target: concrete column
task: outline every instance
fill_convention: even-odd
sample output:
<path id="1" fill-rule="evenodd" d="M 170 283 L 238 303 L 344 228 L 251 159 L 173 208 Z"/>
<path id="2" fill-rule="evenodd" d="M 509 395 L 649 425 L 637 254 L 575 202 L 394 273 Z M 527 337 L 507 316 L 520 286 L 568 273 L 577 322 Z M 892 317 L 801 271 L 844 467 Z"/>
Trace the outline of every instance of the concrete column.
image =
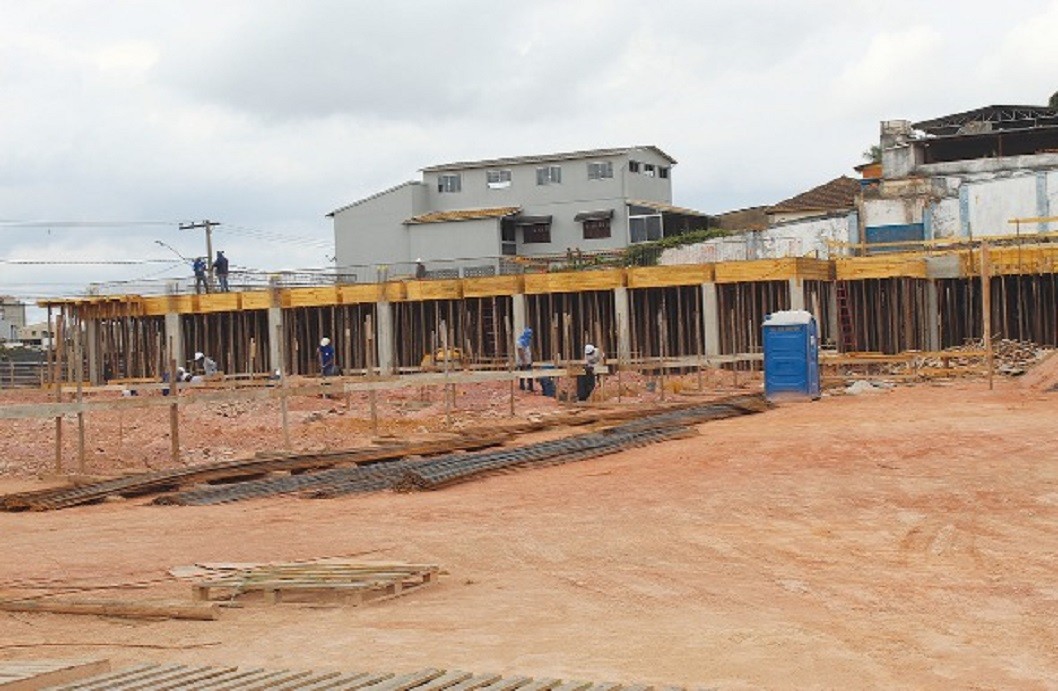
<path id="1" fill-rule="evenodd" d="M 788 278 L 790 301 L 790 310 L 805 310 L 806 306 L 804 288 L 802 279 L 797 278 Z"/>
<path id="2" fill-rule="evenodd" d="M 523 332 L 527 324 L 527 302 L 525 294 L 512 294 L 512 321 L 513 337 L 515 338 Z M 507 345 L 511 348 L 511 343 Z"/>
<path id="3" fill-rule="evenodd" d="M 839 311 L 836 284 L 831 282 L 831 290 L 829 291 L 828 306 L 828 333 L 832 342 L 836 346 L 840 345 L 842 340 L 842 335 L 840 332 Z"/>
<path id="4" fill-rule="evenodd" d="M 100 364 L 97 340 L 98 336 L 98 321 L 93 318 L 85 322 L 86 330 L 86 351 L 88 366 L 89 383 L 92 385 L 98 385 L 101 383 L 102 375 Z"/>
<path id="5" fill-rule="evenodd" d="M 614 288 L 614 298 L 617 329 L 617 348 L 618 362 L 623 363 L 628 362 L 631 358 L 630 317 L 630 305 L 627 287 L 622 286 Z"/>
<path id="6" fill-rule="evenodd" d="M 283 323 L 282 308 L 277 306 L 268 307 L 268 324 L 269 362 L 270 372 L 274 372 L 282 368 L 282 352 L 280 339 L 284 336 Z"/>
<path id="7" fill-rule="evenodd" d="M 377 301 L 376 306 L 376 321 L 375 319 L 377 361 L 380 374 L 385 375 L 393 374 L 395 370 L 393 358 L 394 346 L 393 311 L 391 303 L 387 301 Z"/>
<path id="8" fill-rule="evenodd" d="M 168 312 L 165 316 L 165 342 L 163 345 L 163 349 L 166 355 L 166 362 L 168 362 L 170 342 L 173 350 L 171 355 L 176 361 L 178 366 L 184 366 L 186 362 L 183 346 L 182 322 L 180 314 L 176 312 Z"/>
<path id="9" fill-rule="evenodd" d="M 941 342 L 939 312 L 939 306 L 936 280 L 929 280 L 927 286 L 927 312 L 926 316 L 927 324 L 927 341 L 926 348 L 931 351 L 937 351 L 941 349 Z"/>
<path id="10" fill-rule="evenodd" d="M 704 353 L 707 357 L 720 355 L 720 322 L 716 284 L 712 282 L 703 282 L 702 287 L 702 327 L 704 331 Z"/>

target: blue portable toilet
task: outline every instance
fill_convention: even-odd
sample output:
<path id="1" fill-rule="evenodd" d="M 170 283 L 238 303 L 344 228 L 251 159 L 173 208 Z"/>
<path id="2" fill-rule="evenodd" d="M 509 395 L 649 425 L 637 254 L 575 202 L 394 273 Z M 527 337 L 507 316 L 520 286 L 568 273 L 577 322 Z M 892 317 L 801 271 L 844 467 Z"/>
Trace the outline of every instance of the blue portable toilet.
<path id="1" fill-rule="evenodd" d="M 782 400 L 796 398 L 807 398 L 816 399 L 820 397 L 820 379 L 817 326 L 814 317 L 808 312 L 801 309 L 775 312 L 767 316 L 763 324 L 763 347 L 765 396 L 769 400 Z"/>

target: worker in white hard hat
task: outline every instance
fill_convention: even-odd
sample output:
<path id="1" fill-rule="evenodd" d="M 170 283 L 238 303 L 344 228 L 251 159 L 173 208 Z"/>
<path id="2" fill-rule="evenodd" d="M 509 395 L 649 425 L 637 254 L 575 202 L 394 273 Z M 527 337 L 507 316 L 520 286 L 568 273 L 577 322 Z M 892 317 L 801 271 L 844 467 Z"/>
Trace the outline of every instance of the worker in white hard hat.
<path id="1" fill-rule="evenodd" d="M 416 259 L 415 277 L 420 280 L 426 277 L 426 268 L 422 261 L 421 257 Z"/>
<path id="2" fill-rule="evenodd" d="M 217 364 L 213 359 L 206 356 L 201 352 L 196 352 L 194 358 L 195 364 L 201 367 L 206 376 L 217 374 L 218 370 Z"/>
<path id="3" fill-rule="evenodd" d="M 595 366 L 601 362 L 602 358 L 602 352 L 592 344 L 586 344 L 584 348 L 584 363 L 585 369 L 584 374 L 578 377 L 577 388 L 578 400 L 584 401 L 588 399 L 596 386 L 596 381 Z"/>
<path id="4" fill-rule="evenodd" d="M 335 361 L 335 350 L 329 338 L 323 337 L 318 348 L 318 354 L 321 376 L 332 376 L 338 373 Z"/>

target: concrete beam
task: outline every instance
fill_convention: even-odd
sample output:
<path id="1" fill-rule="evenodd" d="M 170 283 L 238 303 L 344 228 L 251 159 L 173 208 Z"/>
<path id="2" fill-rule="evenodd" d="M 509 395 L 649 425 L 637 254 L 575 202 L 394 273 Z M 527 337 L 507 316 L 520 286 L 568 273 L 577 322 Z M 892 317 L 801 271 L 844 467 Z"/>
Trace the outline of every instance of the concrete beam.
<path id="1" fill-rule="evenodd" d="M 393 374 L 395 370 L 394 363 L 394 340 L 393 311 L 392 304 L 387 301 L 378 301 L 376 305 L 376 317 L 375 321 L 376 339 L 376 357 L 380 374 L 385 375 Z"/>
<path id="2" fill-rule="evenodd" d="M 630 315 L 630 305 L 627 287 L 616 287 L 614 291 L 615 312 L 617 328 L 617 348 L 618 362 L 624 363 L 631 359 Z"/>
<path id="3" fill-rule="evenodd" d="M 800 278 L 788 278 L 790 305 L 790 310 L 806 310 L 805 294 L 803 282 Z"/>
<path id="4" fill-rule="evenodd" d="M 102 371 L 100 366 L 98 345 L 97 341 L 98 337 L 98 320 L 91 319 L 85 322 L 86 327 L 87 355 L 89 383 L 92 385 L 100 385 L 102 378 Z"/>
<path id="5" fill-rule="evenodd" d="M 927 308 L 925 318 L 926 318 L 927 340 L 926 349 L 930 351 L 938 351 L 942 348 L 940 344 L 941 338 L 940 331 L 939 308 L 937 285 L 935 280 L 929 280 L 927 284 Z"/>
<path id="6" fill-rule="evenodd" d="M 283 368 L 282 359 L 282 349 L 281 338 L 283 338 L 283 321 L 282 308 L 277 306 L 268 307 L 268 315 L 269 371 L 274 372 Z"/>
<path id="7" fill-rule="evenodd" d="M 172 356 L 176 361 L 178 365 L 182 365 L 186 362 L 183 344 L 182 322 L 180 313 L 174 312 L 168 312 L 165 316 L 165 341 L 163 345 L 163 353 L 168 364 L 169 352 L 169 348 L 172 348 Z M 168 369 L 168 365 L 164 369 Z"/>
<path id="8" fill-rule="evenodd" d="M 715 282 L 704 282 L 702 286 L 702 327 L 704 331 L 704 354 L 708 357 L 720 355 L 720 343 L 719 314 L 717 288 Z"/>
<path id="9" fill-rule="evenodd" d="M 518 293 L 512 295 L 512 324 L 513 334 L 515 338 L 523 332 L 527 324 L 527 300 L 524 294 Z"/>

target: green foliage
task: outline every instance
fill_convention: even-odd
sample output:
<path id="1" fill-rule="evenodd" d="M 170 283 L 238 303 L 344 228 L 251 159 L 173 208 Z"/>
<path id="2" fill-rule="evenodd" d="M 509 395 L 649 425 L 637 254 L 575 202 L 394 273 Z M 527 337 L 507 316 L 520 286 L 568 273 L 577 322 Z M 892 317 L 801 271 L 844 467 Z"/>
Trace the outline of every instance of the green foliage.
<path id="1" fill-rule="evenodd" d="M 882 161 L 882 154 L 880 145 L 872 145 L 862 153 L 862 156 L 865 161 L 869 163 L 877 163 Z"/>
<path id="2" fill-rule="evenodd" d="M 700 243 L 710 239 L 727 236 L 729 232 L 720 228 L 694 230 L 676 235 L 666 237 L 656 241 L 633 244 L 624 250 L 623 266 L 651 266 L 656 265 L 661 254 L 666 249 Z"/>
<path id="3" fill-rule="evenodd" d="M 1058 92 L 1054 92 L 1056 93 L 1052 94 L 1049 100 L 1049 108 L 1058 108 Z"/>

